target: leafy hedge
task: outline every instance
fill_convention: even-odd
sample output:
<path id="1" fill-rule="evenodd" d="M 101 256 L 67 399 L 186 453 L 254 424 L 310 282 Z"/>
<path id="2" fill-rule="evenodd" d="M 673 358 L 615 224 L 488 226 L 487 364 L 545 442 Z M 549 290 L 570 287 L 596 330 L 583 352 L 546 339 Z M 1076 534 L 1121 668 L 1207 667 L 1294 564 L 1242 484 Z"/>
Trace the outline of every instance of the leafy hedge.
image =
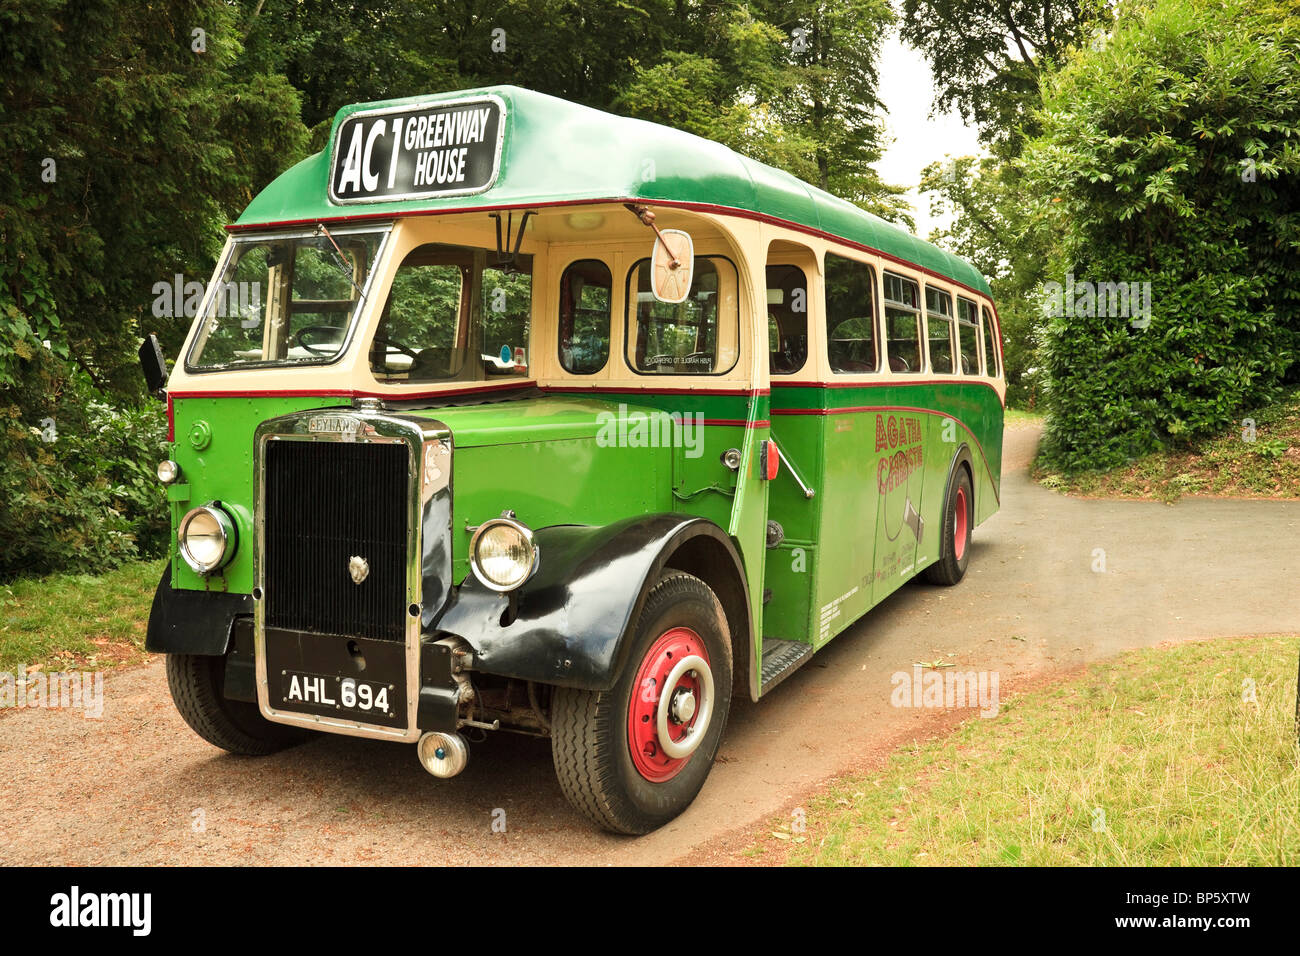
<path id="1" fill-rule="evenodd" d="M 45 349 L 25 364 L 23 387 L 9 391 L 0 407 L 0 580 L 20 575 L 73 570 L 101 570 L 138 556 L 155 556 L 163 553 L 169 531 L 169 511 L 155 472 L 156 463 L 165 456 L 166 415 L 158 402 L 137 408 L 119 409 L 106 404 L 84 376 L 76 374 L 54 353 Z"/>
<path id="2" fill-rule="evenodd" d="M 1040 355 L 1050 416 L 1042 447 L 1044 465 L 1069 472 L 1111 467 L 1164 445 L 1227 427 L 1247 408 L 1275 399 L 1282 385 L 1300 375 L 1300 7 L 1294 0 L 1270 6 L 1210 0 L 1161 0 L 1123 10 L 1113 31 L 1077 53 L 1045 86 L 1041 135 L 1028 142 L 1022 159 L 1028 192 L 1055 239 L 1048 281 L 1151 282 L 1150 325 L 1137 327 L 1126 317 L 1086 316 L 1068 308 L 1043 323 Z"/>

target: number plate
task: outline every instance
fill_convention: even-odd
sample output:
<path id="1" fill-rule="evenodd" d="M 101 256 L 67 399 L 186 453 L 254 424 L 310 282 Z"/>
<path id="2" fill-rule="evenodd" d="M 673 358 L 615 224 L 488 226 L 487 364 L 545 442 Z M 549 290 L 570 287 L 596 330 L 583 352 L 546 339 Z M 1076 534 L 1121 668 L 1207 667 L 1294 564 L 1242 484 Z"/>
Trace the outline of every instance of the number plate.
<path id="1" fill-rule="evenodd" d="M 392 719 L 399 715 L 392 709 L 395 686 L 387 683 L 374 683 L 349 677 L 287 672 L 281 674 L 280 687 L 281 699 L 286 703 L 312 707 L 314 712 L 324 715 L 340 713 L 362 720 L 378 717 Z"/>
<path id="2" fill-rule="evenodd" d="M 275 710 L 398 728 L 408 726 L 405 645 L 399 642 L 312 633 L 267 627 L 264 646 L 269 704 Z"/>

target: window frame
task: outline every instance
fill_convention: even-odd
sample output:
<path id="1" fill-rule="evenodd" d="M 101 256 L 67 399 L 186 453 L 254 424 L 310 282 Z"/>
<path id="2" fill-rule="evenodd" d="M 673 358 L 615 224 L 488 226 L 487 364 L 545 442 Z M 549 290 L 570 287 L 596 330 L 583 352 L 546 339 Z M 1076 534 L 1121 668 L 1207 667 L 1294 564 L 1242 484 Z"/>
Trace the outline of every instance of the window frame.
<path id="1" fill-rule="evenodd" d="M 451 349 L 468 349 L 477 336 L 481 356 L 486 312 L 482 301 L 485 293 L 484 278 L 489 269 L 502 269 L 500 264 L 487 261 L 494 252 L 486 247 L 433 240 L 416 243 L 405 250 L 391 274 L 383 303 L 377 307 L 378 313 L 369 332 L 362 358 L 375 385 L 398 387 L 408 386 L 475 385 L 510 380 L 510 376 L 505 374 L 481 378 L 461 378 L 464 367 L 473 367 L 469 360 L 461 370 L 450 376 L 410 378 L 391 377 L 377 371 L 372 364 L 375 340 L 384 330 L 384 315 L 393 293 L 393 282 L 410 257 L 428 247 L 436 247 L 449 253 L 466 253 L 469 261 L 467 266 L 449 263 L 470 271 L 468 277 L 463 273 L 455 339 Z M 521 256 L 528 261 L 529 291 L 529 306 L 524 314 L 528 329 L 525 341 L 526 354 L 530 353 L 534 335 L 535 311 L 538 298 L 538 257 L 531 252 Z"/>
<path id="2" fill-rule="evenodd" d="M 925 317 L 926 368 L 929 374 L 940 375 L 955 375 L 960 374 L 958 367 L 958 351 L 955 346 L 956 334 L 956 317 L 954 295 L 948 290 L 927 281 L 924 285 Z M 940 371 L 935 367 L 930 347 L 933 339 L 930 333 L 930 320 L 932 315 L 948 325 L 949 367 L 947 371 Z M 947 301 L 950 309 L 948 315 L 930 309 L 930 295 L 932 291 L 938 296 Z"/>
<path id="3" fill-rule="evenodd" d="M 629 353 L 634 341 L 631 331 L 631 319 L 637 300 L 631 286 L 635 276 L 643 264 L 651 261 L 649 257 L 642 257 L 633 261 L 629 266 L 625 278 L 623 308 L 624 321 L 621 348 L 624 365 L 631 373 L 641 378 L 662 379 L 677 377 L 688 379 L 717 378 L 732 374 L 739 365 L 744 349 L 744 326 L 741 315 L 741 298 L 744 281 L 741 271 L 730 257 L 722 254 L 697 254 L 694 260 L 724 261 L 732 268 L 735 302 L 733 339 L 735 343 L 735 355 L 733 361 L 727 368 L 702 373 L 642 371 L 635 366 Z M 714 338 L 720 347 L 722 327 L 720 309 Z M 719 302 L 722 294 L 722 277 L 719 271 Z"/>
<path id="4" fill-rule="evenodd" d="M 922 290 L 923 284 L 919 278 L 914 278 L 901 272 L 881 269 L 881 295 L 882 299 L 881 318 L 883 325 L 882 344 L 884 348 L 885 368 L 888 374 L 908 376 L 926 374 L 925 363 L 928 357 L 928 349 L 927 330 L 924 324 L 924 312 L 922 298 Z M 891 357 L 889 345 L 890 341 L 887 310 L 891 307 L 913 313 L 916 322 L 918 357 L 923 367 L 905 371 L 896 371 L 888 364 Z M 897 300 L 890 299 L 887 294 L 885 280 L 888 275 L 912 284 L 917 291 L 918 305 L 912 306 Z"/>
<path id="5" fill-rule="evenodd" d="M 600 375 L 610 369 L 613 352 L 616 344 L 615 327 L 613 319 L 615 308 L 615 272 L 609 261 L 596 255 L 589 255 L 570 260 L 560 271 L 557 283 L 555 356 L 561 372 L 565 375 L 580 378 Z M 607 315 L 608 326 L 605 359 L 600 368 L 589 372 L 579 372 L 569 369 L 565 364 L 562 349 L 562 320 L 561 315 L 565 285 L 565 278 L 571 268 L 582 263 L 601 263 L 609 276 L 609 303 Z"/>
<path id="6" fill-rule="evenodd" d="M 209 319 L 208 312 L 222 285 L 217 279 L 224 274 L 239 245 L 317 237 L 317 230 L 300 228 L 257 230 L 230 236 L 207 285 L 191 325 L 184 348 L 183 366 L 186 375 L 300 368 L 320 368 L 336 365 L 350 357 L 356 344 L 363 313 L 371 308 L 370 294 L 374 291 L 376 279 L 390 251 L 394 229 L 392 220 L 342 227 L 330 230 L 335 238 L 364 234 L 379 234 L 379 238 L 344 337 L 337 351 L 321 359 L 291 364 L 278 360 L 207 366 L 193 364 L 196 355 L 206 343 L 208 336 L 201 326 Z M 268 303 L 272 292 L 268 287 L 267 294 Z"/>
<path id="7" fill-rule="evenodd" d="M 994 332 L 990 338 L 983 341 L 984 349 L 982 357 L 986 365 L 988 355 L 993 354 L 995 365 L 993 369 L 985 368 L 984 374 L 986 377 L 999 378 L 1002 374 L 1002 358 L 1000 344 L 1000 334 Z M 980 303 L 981 320 L 980 325 L 982 338 L 989 335 L 997 325 L 991 307 L 984 303 Z"/>
<path id="8" fill-rule="evenodd" d="M 980 304 L 974 300 L 958 294 L 956 297 L 957 311 L 955 319 L 955 327 L 960 355 L 960 346 L 961 326 L 966 325 L 974 328 L 976 353 L 975 358 L 975 371 L 964 373 L 959 370 L 957 374 L 978 377 L 983 375 L 984 358 L 981 341 L 979 316 Z M 960 303 L 967 303 L 968 308 L 976 317 L 974 321 L 968 320 L 964 322 L 961 317 Z"/>
<path id="9" fill-rule="evenodd" d="M 883 317 L 881 279 L 882 272 L 877 270 L 874 263 L 853 257 L 832 249 L 825 249 L 822 256 L 821 267 L 822 345 L 826 366 L 831 375 L 876 375 L 881 373 L 885 355 L 885 330 L 882 326 Z M 852 263 L 867 270 L 870 293 L 871 322 L 873 329 L 873 347 L 874 359 L 873 368 L 868 371 L 840 371 L 832 366 L 830 353 L 831 337 L 826 259 L 830 255 L 840 260 Z"/>
<path id="10" fill-rule="evenodd" d="M 804 339 L 805 349 L 803 361 L 799 366 L 788 372 L 771 372 L 771 347 L 767 349 L 769 377 L 785 377 L 800 374 L 809 368 L 809 363 L 813 356 L 812 341 L 812 302 L 813 296 L 808 268 L 804 265 L 789 261 L 773 261 L 769 259 L 764 265 L 764 303 L 766 312 L 766 292 L 771 288 L 767 283 L 767 270 L 774 268 L 796 269 L 803 277 L 803 285 L 805 293 L 804 326 Z M 771 320 L 765 313 L 764 331 L 768 330 Z"/>

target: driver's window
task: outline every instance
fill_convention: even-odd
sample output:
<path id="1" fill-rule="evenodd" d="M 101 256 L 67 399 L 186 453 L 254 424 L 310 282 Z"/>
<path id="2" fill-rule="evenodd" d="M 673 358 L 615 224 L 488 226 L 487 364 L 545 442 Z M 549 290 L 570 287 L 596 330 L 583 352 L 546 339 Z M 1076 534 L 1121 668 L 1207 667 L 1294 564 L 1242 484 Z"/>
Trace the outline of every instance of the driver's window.
<path id="1" fill-rule="evenodd" d="M 345 339 L 353 304 L 365 275 L 367 251 L 364 243 L 339 239 L 339 245 L 344 254 L 342 261 L 326 237 L 311 245 L 299 246 L 293 259 L 288 323 L 291 358 L 303 350 L 310 355 L 335 355 Z"/>
<path id="2" fill-rule="evenodd" d="M 468 289 L 473 275 L 472 252 L 425 246 L 412 251 L 396 270 L 379 329 L 371 348 L 371 368 L 377 377 L 397 377 L 421 380 L 456 377 L 462 369 L 466 354 Z"/>
<path id="3" fill-rule="evenodd" d="M 498 368 L 488 368 L 489 373 L 521 372 L 527 365 L 527 352 L 531 307 L 532 281 L 531 256 L 520 255 L 508 266 L 490 265 L 484 268 L 481 285 L 482 361 Z"/>

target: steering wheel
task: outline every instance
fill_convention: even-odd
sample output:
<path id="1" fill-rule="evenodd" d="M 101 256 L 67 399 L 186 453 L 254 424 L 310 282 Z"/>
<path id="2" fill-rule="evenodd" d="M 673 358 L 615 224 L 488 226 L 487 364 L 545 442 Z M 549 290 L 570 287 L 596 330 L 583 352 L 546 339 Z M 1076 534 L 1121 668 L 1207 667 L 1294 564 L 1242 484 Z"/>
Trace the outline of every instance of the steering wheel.
<path id="1" fill-rule="evenodd" d="M 408 356 L 415 360 L 419 358 L 420 353 L 405 344 L 390 338 L 377 335 L 372 339 L 374 343 L 395 349 L 399 352 Z"/>
<path id="2" fill-rule="evenodd" d="M 307 342 L 304 337 L 310 334 L 314 335 L 318 333 L 327 334 L 336 334 L 344 330 L 334 326 L 315 325 L 303 327 L 296 335 L 296 344 L 314 355 L 333 355 L 338 349 L 337 344 L 333 349 L 317 348 Z"/>
<path id="3" fill-rule="evenodd" d="M 315 347 L 305 340 L 305 336 L 321 333 L 336 333 L 342 330 L 337 327 L 317 325 L 307 326 L 299 330 L 296 337 L 296 343 L 313 355 L 333 355 L 338 348 L 328 349 Z M 391 347 L 415 360 L 419 358 L 419 353 L 405 344 L 392 339 L 376 335 L 372 341 L 386 347 Z"/>

